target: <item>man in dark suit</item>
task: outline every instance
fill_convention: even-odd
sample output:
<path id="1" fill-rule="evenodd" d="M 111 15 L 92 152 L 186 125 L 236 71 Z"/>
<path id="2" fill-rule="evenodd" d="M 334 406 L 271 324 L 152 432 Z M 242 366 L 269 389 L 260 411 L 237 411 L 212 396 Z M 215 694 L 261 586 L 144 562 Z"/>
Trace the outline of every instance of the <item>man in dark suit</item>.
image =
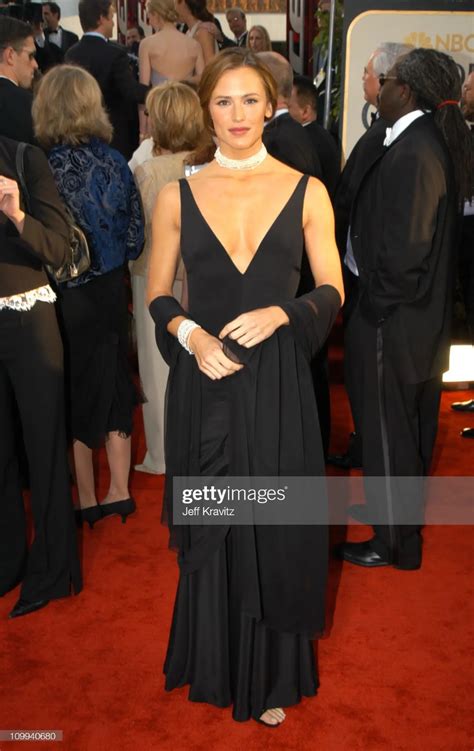
<path id="1" fill-rule="evenodd" d="M 416 49 L 399 59 L 387 75 L 380 78 L 379 113 L 392 127 L 387 129 L 383 153 L 379 154 L 361 182 L 355 196 L 350 221 L 351 262 L 359 275 L 358 297 L 346 328 L 346 339 L 352 342 L 351 353 L 361 374 L 363 461 L 369 519 L 373 522 L 375 537 L 363 543 L 344 543 L 339 551 L 344 560 L 367 567 L 394 565 L 405 570 L 420 568 L 422 555 L 421 526 L 423 503 L 423 478 L 429 470 L 437 429 L 442 373 L 447 367 L 450 338 L 450 315 L 458 202 L 464 188 L 463 165 L 469 150 L 467 131 L 456 103 L 460 96 L 460 79 L 456 65 L 450 57 L 434 50 Z"/>
<path id="2" fill-rule="evenodd" d="M 58 4 L 54 2 L 43 3 L 42 10 L 44 25 L 44 30 L 45 36 L 48 42 L 55 45 L 61 49 L 64 55 L 68 49 L 78 42 L 79 38 L 75 33 L 68 31 L 60 26 L 61 10 Z"/>
<path id="3" fill-rule="evenodd" d="M 110 0 L 79 0 L 79 15 L 84 34 L 81 40 L 67 51 L 66 62 L 79 64 L 88 70 L 96 79 L 101 89 L 114 131 L 113 139 L 111 145 L 122 153 L 128 160 L 138 145 L 137 116 L 137 105 L 144 103 L 148 88 L 136 81 L 131 70 L 126 49 L 110 41 L 113 33 L 114 19 L 114 7 Z"/>
<path id="4" fill-rule="evenodd" d="M 322 179 L 331 197 L 333 197 L 340 171 L 340 160 L 337 146 L 331 134 L 317 122 L 317 89 L 309 77 L 301 76 L 296 76 L 293 81 L 292 93 L 288 105 L 289 114 L 304 127 L 311 141 L 313 149 L 320 161 L 322 170 Z"/>
<path id="5" fill-rule="evenodd" d="M 28 24 L 14 18 L 0 16 L 0 135 L 34 144 L 34 137 L 31 113 L 32 98 L 31 87 L 35 71 L 38 67 L 35 57 L 36 52 L 32 29 Z"/>
<path id="6" fill-rule="evenodd" d="M 366 173 L 383 152 L 383 144 L 387 124 L 376 111 L 369 128 L 358 141 L 352 150 L 338 182 L 334 198 L 334 205 L 337 243 L 343 262 L 343 266 L 346 298 L 343 310 L 344 324 L 347 324 L 358 297 L 358 278 L 352 259 L 348 239 L 351 213 L 355 196 Z M 360 394 L 362 375 L 356 368 L 357 358 L 350 357 L 349 351 L 352 341 L 345 341 L 345 384 L 349 396 L 355 431 L 350 437 L 347 451 L 341 455 L 331 455 L 327 458 L 329 463 L 344 469 L 360 467 L 362 463 L 361 406 L 362 398 Z M 372 52 L 364 69 L 362 79 L 364 99 L 370 106 L 378 107 L 378 95 L 380 90 L 379 75 L 387 73 L 399 57 L 411 51 L 413 46 L 396 43 L 386 42 L 381 44 Z M 361 509 L 356 509 L 359 520 Z"/>
<path id="7" fill-rule="evenodd" d="M 247 47 L 247 42 L 248 32 L 246 26 L 246 16 L 243 10 L 237 7 L 226 10 L 226 18 L 230 28 L 235 38 L 235 44 L 240 47 Z"/>

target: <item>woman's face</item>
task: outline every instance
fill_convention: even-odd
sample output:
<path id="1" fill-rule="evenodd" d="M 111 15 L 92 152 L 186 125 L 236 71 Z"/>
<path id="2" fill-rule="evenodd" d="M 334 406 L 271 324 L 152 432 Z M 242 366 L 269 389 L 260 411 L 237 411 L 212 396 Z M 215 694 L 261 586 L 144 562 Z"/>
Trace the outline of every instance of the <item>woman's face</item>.
<path id="1" fill-rule="evenodd" d="M 249 37 L 249 47 L 254 53 L 265 51 L 265 47 L 266 47 L 264 35 L 262 33 L 259 29 L 254 28 L 250 30 Z"/>
<path id="2" fill-rule="evenodd" d="M 222 151 L 228 155 L 233 152 L 238 152 L 236 158 L 244 158 L 255 151 L 255 147 L 261 140 L 265 119 L 272 116 L 272 106 L 268 100 L 262 79 L 256 71 L 248 67 L 243 67 L 225 72 L 218 81 L 212 93 L 209 105 L 209 111 L 214 127 L 215 133 Z"/>

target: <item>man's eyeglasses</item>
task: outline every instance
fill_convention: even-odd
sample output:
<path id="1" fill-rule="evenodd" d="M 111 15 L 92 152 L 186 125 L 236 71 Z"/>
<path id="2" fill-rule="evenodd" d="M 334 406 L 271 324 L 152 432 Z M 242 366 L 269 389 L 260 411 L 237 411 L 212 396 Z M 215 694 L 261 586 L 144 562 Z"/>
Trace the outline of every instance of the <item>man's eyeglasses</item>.
<path id="1" fill-rule="evenodd" d="M 389 76 L 384 74 L 380 74 L 378 78 L 380 86 L 382 87 L 388 79 L 389 80 L 398 80 L 398 76 Z"/>

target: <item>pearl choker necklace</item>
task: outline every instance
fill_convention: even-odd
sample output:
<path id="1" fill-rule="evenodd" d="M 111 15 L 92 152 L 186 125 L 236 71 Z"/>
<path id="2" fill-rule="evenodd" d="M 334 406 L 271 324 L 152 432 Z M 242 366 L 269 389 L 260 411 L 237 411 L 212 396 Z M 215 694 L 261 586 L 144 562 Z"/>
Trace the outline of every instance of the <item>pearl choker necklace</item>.
<path id="1" fill-rule="evenodd" d="M 233 170 L 251 170 L 256 168 L 263 162 L 267 155 L 267 151 L 264 144 L 262 144 L 258 152 L 250 157 L 243 159 L 232 159 L 227 157 L 222 154 L 220 148 L 218 147 L 215 153 L 215 158 L 217 162 L 221 167 Z"/>

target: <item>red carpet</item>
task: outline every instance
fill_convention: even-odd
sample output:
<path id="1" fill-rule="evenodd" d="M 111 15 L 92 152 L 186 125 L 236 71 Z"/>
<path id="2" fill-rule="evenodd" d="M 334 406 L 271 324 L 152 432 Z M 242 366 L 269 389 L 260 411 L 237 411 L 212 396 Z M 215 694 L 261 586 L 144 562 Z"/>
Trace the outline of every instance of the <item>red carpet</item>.
<path id="1" fill-rule="evenodd" d="M 463 527 L 432 527 L 425 530 L 425 556 L 422 570 L 407 573 L 390 568 L 370 571 L 348 565 L 331 564 L 329 635 L 319 643 L 320 695 L 288 710 L 286 723 L 274 730 L 249 722 L 241 725 L 232 721 L 230 711 L 187 702 L 187 689 L 164 693 L 162 671 L 177 575 L 174 555 L 168 551 L 166 530 L 159 524 L 161 479 L 136 473 L 131 484 L 139 509 L 123 526 L 115 516 L 81 532 L 85 587 L 80 596 L 51 603 L 46 609 L 12 622 L 5 619 L 18 595 L 18 589 L 0 600 L 0 729 L 63 730 L 63 743 L 1 743 L 1 751 L 15 748 L 74 751 L 254 751 L 268 749 L 295 751 L 471 751 L 470 727 L 473 714 L 470 628 L 472 624 L 472 529 Z M 459 437 L 459 430 L 470 421 L 449 409 L 450 402 L 471 397 L 467 392 L 444 393 L 435 470 L 438 475 L 473 475 L 474 444 Z M 350 427 L 349 408 L 341 385 L 333 388 L 333 449 L 344 449 Z M 350 528 L 351 539 L 367 538 L 367 528 L 357 525 Z M 104 490 L 108 480 L 101 455 L 100 488 Z M 142 445 L 133 448 L 142 458 Z"/>

